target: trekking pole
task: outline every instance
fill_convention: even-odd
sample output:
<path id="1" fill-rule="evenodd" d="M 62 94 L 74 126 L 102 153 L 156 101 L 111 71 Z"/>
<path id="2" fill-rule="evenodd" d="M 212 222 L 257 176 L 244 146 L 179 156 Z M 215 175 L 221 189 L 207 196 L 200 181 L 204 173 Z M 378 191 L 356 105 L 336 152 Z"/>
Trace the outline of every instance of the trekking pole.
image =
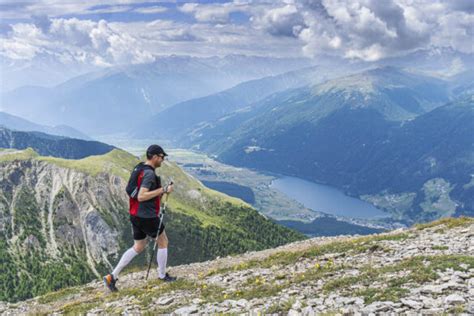
<path id="1" fill-rule="evenodd" d="M 146 276 L 146 280 L 148 279 L 149 273 L 151 266 L 153 260 L 155 255 L 156 249 L 157 241 L 159 237 L 159 233 L 163 222 L 165 210 L 166 210 L 167 201 L 169 194 L 170 193 L 166 193 L 165 201 L 164 201 L 162 210 L 160 212 L 160 223 L 158 229 L 156 238 L 154 239 L 154 243 L 152 256 L 149 262 L 148 268 Z M 173 184 L 173 181 L 171 181 L 168 185 L 168 186 Z"/>

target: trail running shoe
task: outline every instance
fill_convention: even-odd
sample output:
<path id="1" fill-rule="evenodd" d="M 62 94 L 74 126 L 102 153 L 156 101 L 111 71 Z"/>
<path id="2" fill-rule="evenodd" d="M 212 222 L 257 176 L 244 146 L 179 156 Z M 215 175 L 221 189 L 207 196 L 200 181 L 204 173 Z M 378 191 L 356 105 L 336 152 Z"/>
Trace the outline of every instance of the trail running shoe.
<path id="1" fill-rule="evenodd" d="M 104 278 L 103 278 L 105 286 L 112 292 L 117 292 L 118 290 L 115 285 L 115 284 L 118 279 L 115 279 L 113 275 L 111 274 L 107 274 L 109 275 L 104 276 Z"/>
<path id="2" fill-rule="evenodd" d="M 165 282 L 172 282 L 177 280 L 177 278 L 169 275 L 170 274 L 166 273 L 164 278 L 158 278 L 161 280 Z"/>

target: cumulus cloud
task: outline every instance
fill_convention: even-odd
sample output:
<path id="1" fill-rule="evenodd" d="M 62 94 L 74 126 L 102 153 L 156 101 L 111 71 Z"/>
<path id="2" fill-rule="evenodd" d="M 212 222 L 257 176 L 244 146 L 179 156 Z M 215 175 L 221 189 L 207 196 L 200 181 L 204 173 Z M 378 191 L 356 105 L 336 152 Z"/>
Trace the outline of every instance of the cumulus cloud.
<path id="1" fill-rule="evenodd" d="M 466 53 L 474 53 L 474 14 L 469 14 L 465 12 L 453 12 L 440 17 L 438 24 L 439 26 L 437 30 L 432 36 L 432 43 L 437 46 L 444 47 L 452 47 L 459 51 Z"/>
<path id="2" fill-rule="evenodd" d="M 97 66 L 105 66 L 121 64 L 134 64 L 150 62 L 154 60 L 153 55 L 145 50 L 141 49 L 139 41 L 128 34 L 114 30 L 107 21 L 101 20 L 97 22 L 88 20 L 80 20 L 76 18 L 69 19 L 51 19 L 49 23 L 22 23 L 14 24 L 8 37 L 3 39 L 4 44 L 0 51 L 0 54 L 12 59 L 31 59 L 41 53 L 53 55 L 64 61 L 72 61 L 95 64 Z"/>
<path id="3" fill-rule="evenodd" d="M 251 20 L 256 28 L 262 29 L 273 35 L 280 36 L 278 35 L 296 37 L 301 33 L 302 29 L 306 27 L 303 17 L 298 11 L 297 7 L 293 4 L 288 4 L 284 6 L 273 8 L 269 10 L 263 10 L 261 15 L 252 16 Z"/>
<path id="4" fill-rule="evenodd" d="M 151 7 L 147 7 L 137 8 L 133 11 L 135 12 L 145 14 L 153 14 L 166 12 L 168 10 L 166 7 L 158 6 L 149 6 Z"/>
<path id="5" fill-rule="evenodd" d="M 405 54 L 418 49 L 428 48 L 432 46 L 450 47 L 463 52 L 473 53 L 473 13 L 474 1 L 468 0 L 439 1 L 427 0 L 389 0 L 385 1 L 371 0 L 289 0 L 278 4 L 267 10 L 254 10 L 252 20 L 256 28 L 265 30 L 273 36 L 295 36 L 304 42 L 303 51 L 306 55 L 313 56 L 323 53 L 337 55 L 349 58 L 357 58 L 369 61 Z"/>
<path id="6" fill-rule="evenodd" d="M 13 59 L 30 59 L 40 54 L 49 54 L 65 61 L 76 61 L 98 65 L 113 65 L 127 63 L 140 63 L 154 60 L 154 55 L 168 54 L 217 55 L 233 53 L 295 57 L 325 54 L 354 59 L 373 61 L 406 54 L 416 50 L 447 47 L 466 53 L 474 53 L 473 40 L 474 34 L 474 0 L 282 0 L 278 1 L 262 0 L 236 0 L 224 3 L 220 2 L 176 3 L 174 7 L 169 5 L 165 7 L 155 3 L 144 6 L 149 0 L 140 0 L 139 4 L 132 0 L 94 0 L 83 2 L 68 0 L 52 0 L 32 1 L 26 0 L 21 2 L 2 3 L 0 16 L 13 16 L 23 19 L 21 23 L 1 23 L 0 28 L 0 38 L 3 43 L 0 54 Z M 95 21 L 81 19 L 81 15 L 102 12 L 126 12 L 149 14 L 165 12 L 167 20 L 149 21 L 149 16 L 135 15 L 144 20 L 122 22 L 101 20 Z M 183 13 L 195 19 L 181 19 Z M 240 13 L 236 19 L 231 18 L 234 13 Z"/>
<path id="7" fill-rule="evenodd" d="M 230 14 L 233 12 L 246 12 L 249 8 L 247 3 L 241 2 L 218 3 L 210 4 L 190 3 L 186 3 L 179 7 L 179 10 L 185 13 L 192 14 L 198 22 L 222 23 L 227 23 L 230 18 Z"/>

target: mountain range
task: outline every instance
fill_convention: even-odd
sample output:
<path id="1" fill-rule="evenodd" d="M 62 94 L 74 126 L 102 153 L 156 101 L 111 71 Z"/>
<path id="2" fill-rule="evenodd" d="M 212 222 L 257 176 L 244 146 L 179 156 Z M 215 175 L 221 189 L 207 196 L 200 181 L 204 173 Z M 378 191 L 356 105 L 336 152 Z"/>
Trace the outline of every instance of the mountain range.
<path id="1" fill-rule="evenodd" d="M 202 58 L 186 56 L 170 56 L 158 58 L 155 62 L 148 64 L 111 68 L 82 75 L 52 87 L 32 86 L 22 86 L 2 94 L 0 107 L 2 111 L 44 124 L 51 125 L 66 124 L 92 135 L 112 134 L 130 130 L 146 118 L 173 104 L 224 90 L 242 82 L 309 66 L 309 62 L 303 59 L 268 58 L 236 55 L 229 55 L 225 57 L 214 57 Z"/>
<path id="2" fill-rule="evenodd" d="M 90 137 L 79 131 L 71 127 L 66 125 L 48 126 L 35 123 L 27 120 L 4 112 L 0 112 L 0 125 L 6 128 L 11 130 L 24 131 L 34 131 L 54 135 L 86 140 L 92 140 Z"/>
<path id="3" fill-rule="evenodd" d="M 71 138 L 60 136 L 52 135 L 40 132 L 30 132 L 11 130 L 0 126 L 0 148 L 24 149 L 31 148 L 37 151 L 40 155 L 57 157 L 69 159 L 79 159 L 94 155 L 100 155 L 105 154 L 113 150 L 116 147 L 96 141 L 88 141 L 80 139 Z"/>
<path id="4" fill-rule="evenodd" d="M 225 163 L 294 176 L 338 187 L 350 195 L 363 198 L 388 211 L 398 219 L 408 223 L 456 214 L 471 214 L 474 210 L 471 197 L 472 184 L 474 143 L 472 137 L 474 130 L 473 105 L 472 96 L 466 91 L 459 93 L 459 87 L 469 83 L 469 71 L 448 81 L 391 67 L 383 67 L 327 81 L 323 83 L 287 90 L 273 94 L 245 108 L 199 125 L 178 140 L 182 146 L 201 150 L 216 156 Z"/>
<path id="5" fill-rule="evenodd" d="M 177 139 L 193 130 L 194 126 L 204 125 L 209 122 L 223 117 L 236 111 L 244 111 L 253 104 L 274 93 L 312 84 L 319 83 L 360 68 L 361 67 L 356 65 L 352 67 L 316 66 L 296 70 L 273 76 L 247 81 L 225 90 L 199 98 L 193 99 L 175 104 L 156 114 L 149 118 L 143 123 L 139 123 L 132 132 L 133 137 L 143 138 L 156 136 L 163 138 Z M 156 131 L 142 130 L 143 125 L 151 124 L 159 127 Z"/>

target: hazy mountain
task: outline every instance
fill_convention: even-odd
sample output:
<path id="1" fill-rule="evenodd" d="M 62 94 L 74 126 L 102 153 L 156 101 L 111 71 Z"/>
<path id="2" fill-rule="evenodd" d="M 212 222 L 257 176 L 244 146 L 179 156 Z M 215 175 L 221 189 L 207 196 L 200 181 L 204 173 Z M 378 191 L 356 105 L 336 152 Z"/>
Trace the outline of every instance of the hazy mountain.
<path id="1" fill-rule="evenodd" d="M 233 112 L 238 111 L 246 111 L 250 105 L 274 93 L 294 88 L 322 82 L 354 70 L 356 66 L 351 67 L 321 66 L 315 66 L 289 72 L 279 75 L 248 81 L 226 90 L 204 97 L 190 100 L 176 104 L 160 112 L 152 117 L 144 124 L 137 124 L 136 128 L 131 132 L 134 137 L 145 137 L 155 136 L 176 139 L 195 129 L 197 125 L 204 125 Z M 154 132 L 147 129 L 141 129 L 142 126 L 148 126 L 151 125 L 160 127 Z"/>
<path id="2" fill-rule="evenodd" d="M 383 59 L 374 63 L 379 66 L 387 66 L 387 65 L 404 68 L 409 68 L 418 71 L 427 73 L 435 76 L 446 77 L 454 76 L 467 70 L 474 69 L 474 54 L 463 53 L 448 47 L 436 47 L 438 48 L 423 49 L 417 50 L 409 54 L 402 56 Z"/>
<path id="3" fill-rule="evenodd" d="M 449 100 L 447 83 L 435 78 L 405 72 L 392 67 L 384 67 L 344 77 L 334 79 L 324 83 L 285 91 L 273 94 L 261 101 L 242 111 L 227 115 L 196 129 L 191 133 L 182 138 L 183 145 L 192 146 L 199 146 L 204 149 L 219 152 L 233 145 L 233 142 L 246 139 L 251 142 L 246 146 L 259 146 L 259 138 L 266 138 L 278 134 L 303 123 L 316 124 L 319 120 L 340 109 L 372 109 L 383 117 L 386 121 L 394 123 L 411 119 L 436 107 L 445 103 Z"/>
<path id="4" fill-rule="evenodd" d="M 455 98 L 463 97 L 467 95 L 471 95 L 474 94 L 474 70 L 469 70 L 460 73 L 456 75 L 449 78 L 450 85 L 452 97 Z"/>
<path id="5" fill-rule="evenodd" d="M 95 155 L 101 155 L 109 152 L 115 148 L 107 144 L 95 141 L 88 141 L 46 134 L 39 132 L 27 132 L 10 130 L 0 126 L 0 148 L 24 149 L 31 148 L 38 152 L 40 155 L 58 157 L 69 159 L 78 159 Z"/>
<path id="6" fill-rule="evenodd" d="M 0 55 L 0 67 L 1 71 L 0 78 L 0 94 L 26 85 L 32 86 L 39 85 L 43 87 L 52 87 L 68 80 L 72 78 L 92 71 L 96 71 L 97 67 L 84 63 L 70 62 L 65 63 L 58 58 L 57 55 L 46 54 L 39 51 L 32 59 L 13 59 Z"/>
<path id="7" fill-rule="evenodd" d="M 87 140 L 91 140 L 91 138 L 79 131 L 71 127 L 64 125 L 60 125 L 52 127 L 38 124 L 32 122 L 10 114 L 4 112 L 0 112 L 0 126 L 13 130 L 24 131 L 34 131 L 41 132 L 54 135 L 62 136 L 79 139 Z"/>
<path id="8" fill-rule="evenodd" d="M 247 113 L 235 113 L 213 122 L 182 139 L 182 144 L 196 147 L 216 155 L 224 162 L 303 178 L 336 186 L 351 195 L 361 197 L 389 211 L 397 217 L 408 221 L 430 219 L 453 214 L 472 214 L 474 208 L 471 195 L 474 167 L 474 142 L 474 113 L 472 96 L 468 96 L 445 106 L 439 105 L 449 99 L 448 83 L 442 81 L 397 70 L 393 68 L 382 68 L 334 80 L 315 86 L 296 89 L 275 94 L 255 105 Z"/>
<path id="9" fill-rule="evenodd" d="M 203 58 L 184 56 L 172 56 L 159 58 L 152 63 L 109 69 L 75 78 L 52 88 L 33 86 L 25 86 L 3 94 L 1 100 L 1 110 L 47 125 L 66 124 L 90 134 L 104 134 L 128 130 L 151 115 L 171 105 L 182 101 L 207 95 L 232 87 L 241 82 L 289 71 L 310 65 L 307 60 L 295 59 L 267 58 L 235 55 L 230 55 L 225 57 Z"/>

